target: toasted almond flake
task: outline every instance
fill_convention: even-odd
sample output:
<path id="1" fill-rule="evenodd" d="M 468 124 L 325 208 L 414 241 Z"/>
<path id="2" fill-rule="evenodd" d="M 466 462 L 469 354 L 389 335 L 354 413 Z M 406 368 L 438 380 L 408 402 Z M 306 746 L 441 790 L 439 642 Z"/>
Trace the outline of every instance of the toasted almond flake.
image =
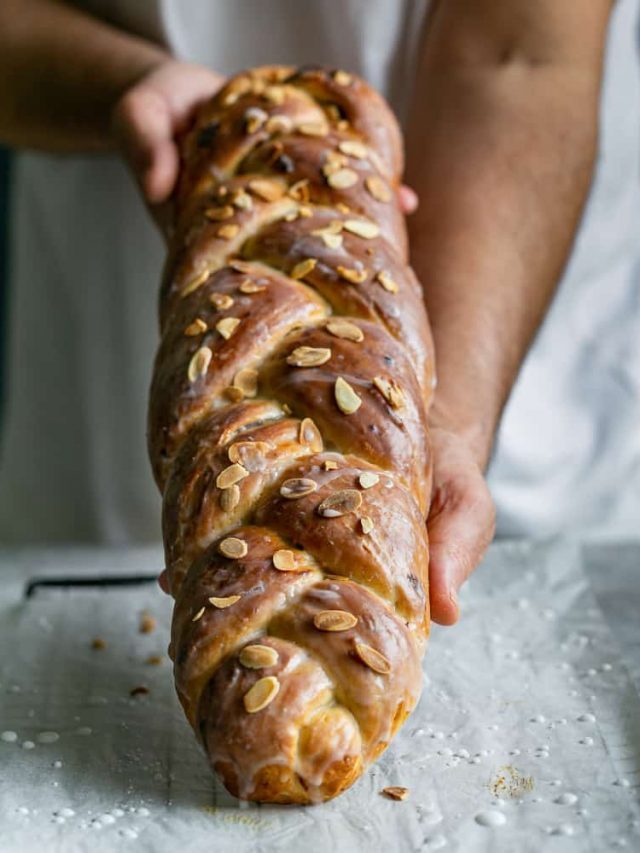
<path id="1" fill-rule="evenodd" d="M 373 222 L 366 220 L 349 219 L 344 222 L 344 228 L 351 233 L 364 239 L 372 239 L 378 236 L 380 232 L 379 226 Z"/>
<path id="2" fill-rule="evenodd" d="M 245 261 L 238 258 L 229 261 L 228 265 L 231 269 L 235 271 L 246 275 L 251 273 L 252 269 L 251 264 Z"/>
<path id="3" fill-rule="evenodd" d="M 218 474 L 216 481 L 216 486 L 220 489 L 226 489 L 242 480 L 249 474 L 248 470 L 238 463 L 233 463 Z"/>
<path id="4" fill-rule="evenodd" d="M 234 211 L 232 207 L 228 205 L 226 205 L 220 208 L 210 208 L 205 211 L 205 217 L 211 221 L 221 221 L 233 217 Z"/>
<path id="5" fill-rule="evenodd" d="M 224 185 L 219 185 L 216 191 L 218 198 L 223 198 L 227 196 L 229 191 L 227 187 Z"/>
<path id="6" fill-rule="evenodd" d="M 207 325 L 201 318 L 197 318 L 185 328 L 184 333 L 187 336 L 195 336 L 203 333 L 207 331 Z"/>
<path id="7" fill-rule="evenodd" d="M 377 273 L 376 279 L 382 286 L 386 290 L 391 293 L 397 293 L 399 289 L 398 285 L 389 273 L 383 270 Z"/>
<path id="8" fill-rule="evenodd" d="M 277 106 L 281 105 L 285 101 L 286 91 L 282 86 L 268 85 L 264 91 L 263 96 L 265 98 L 271 103 Z"/>
<path id="9" fill-rule="evenodd" d="M 283 403 L 281 406 L 282 410 L 286 415 L 290 415 L 292 412 L 291 408 L 287 403 Z"/>
<path id="10" fill-rule="evenodd" d="M 286 134 L 291 132 L 293 129 L 293 121 L 288 116 L 282 115 L 274 115 L 276 116 L 271 116 L 265 125 L 265 130 L 271 134 L 280 133 Z"/>
<path id="11" fill-rule="evenodd" d="M 360 520 L 361 529 L 364 534 L 367 535 L 373 530 L 374 526 L 372 519 L 368 516 L 363 516 Z"/>
<path id="12" fill-rule="evenodd" d="M 338 146 L 340 152 L 357 159 L 365 159 L 368 154 L 368 148 L 362 143 L 355 140 L 342 140 Z"/>
<path id="13" fill-rule="evenodd" d="M 215 608 L 220 609 L 225 609 L 233 605 L 239 601 L 241 597 L 240 595 L 230 595 L 232 596 L 220 597 L 210 597 L 208 600 Z"/>
<path id="14" fill-rule="evenodd" d="M 327 247 L 334 250 L 340 248 L 343 243 L 343 239 L 342 235 L 338 234 L 333 234 L 326 231 L 322 231 L 317 233 Z"/>
<path id="15" fill-rule="evenodd" d="M 222 490 L 219 503 L 222 510 L 228 512 L 236 508 L 240 500 L 240 490 L 238 485 L 234 484 L 223 490 Z"/>
<path id="16" fill-rule="evenodd" d="M 374 175 L 370 175 L 365 180 L 365 187 L 371 196 L 378 201 L 386 203 L 391 200 L 391 192 L 385 182 L 379 177 Z"/>
<path id="17" fill-rule="evenodd" d="M 251 669 L 259 669 L 269 667 L 275 665 L 279 659 L 279 655 L 275 648 L 261 644 L 252 644 L 243 648 L 239 655 L 239 662 L 245 667 Z"/>
<path id="18" fill-rule="evenodd" d="M 280 495 L 286 499 L 292 500 L 301 498 L 316 491 L 318 487 L 317 481 L 307 478 L 292 478 L 283 482 L 280 488 Z"/>
<path id="19" fill-rule="evenodd" d="M 233 386 L 227 386 L 224 390 L 224 395 L 230 402 L 235 403 L 239 402 L 244 399 L 244 394 L 241 389 Z"/>
<path id="20" fill-rule="evenodd" d="M 322 169 L 323 175 L 328 178 L 330 175 L 335 173 L 348 165 L 348 158 L 338 151 L 334 150 L 330 150 L 325 153 Z"/>
<path id="21" fill-rule="evenodd" d="M 349 168 L 343 168 L 329 174 L 326 178 L 328 183 L 332 188 L 341 189 L 349 188 L 355 185 L 358 181 L 358 174 Z"/>
<path id="22" fill-rule="evenodd" d="M 341 118 L 341 114 L 339 109 L 336 104 L 329 103 L 329 104 L 324 105 L 324 109 L 329 118 L 333 122 L 338 122 Z"/>
<path id="23" fill-rule="evenodd" d="M 211 276 L 211 269 L 205 269 L 192 278 L 181 291 L 181 297 L 185 297 L 193 292 L 201 286 Z"/>
<path id="24" fill-rule="evenodd" d="M 318 428 L 312 419 L 308 418 L 304 418 L 300 423 L 299 436 L 299 443 L 310 448 L 314 452 L 321 452 L 323 448 L 323 440 Z"/>
<path id="25" fill-rule="evenodd" d="M 306 346 L 301 346 L 294 349 L 290 355 L 286 358 L 286 363 L 292 366 L 305 368 L 319 366 L 324 364 L 330 360 L 332 353 L 331 349 L 327 348 L 317 348 Z"/>
<path id="26" fill-rule="evenodd" d="M 362 498 L 361 493 L 353 489 L 343 489 L 332 493 L 319 504 L 317 508 L 318 514 L 325 518 L 335 518 L 340 517 L 358 509 L 362 503 Z"/>
<path id="27" fill-rule="evenodd" d="M 258 387 L 258 381 L 259 375 L 257 370 L 249 368 L 243 368 L 235 374 L 233 381 L 233 386 L 239 389 L 245 397 L 251 398 L 256 396 Z"/>
<path id="28" fill-rule="evenodd" d="M 321 137 L 328 135 L 328 129 L 327 125 L 321 122 L 306 122 L 299 125 L 297 129 L 301 133 L 306 136 Z"/>
<path id="29" fill-rule="evenodd" d="M 219 543 L 219 551 L 225 556 L 231 559 L 238 559 L 244 557 L 248 552 L 248 546 L 245 541 L 236 537 L 227 537 Z"/>
<path id="30" fill-rule="evenodd" d="M 363 283 L 367 277 L 367 270 L 359 270 L 345 267 L 339 264 L 336 269 L 337 272 L 340 277 L 350 282 L 356 284 Z"/>
<path id="31" fill-rule="evenodd" d="M 302 279 L 312 271 L 313 271 L 317 264 L 317 259 L 313 258 L 307 258 L 295 265 L 291 271 L 290 276 L 297 280 Z"/>
<path id="32" fill-rule="evenodd" d="M 239 463 L 249 471 L 255 471 L 265 467 L 265 458 L 271 449 L 271 447 L 267 442 L 259 441 L 236 441 L 228 449 L 228 454 L 229 458 L 232 463 Z"/>
<path id="33" fill-rule="evenodd" d="M 389 786 L 382 789 L 381 793 L 386 797 L 393 800 L 397 801 L 401 801 L 406 799 L 409 793 L 409 789 L 405 787 L 397 786 Z"/>
<path id="34" fill-rule="evenodd" d="M 309 179 L 302 179 L 289 186 L 288 195 L 295 200 L 304 203 L 309 202 Z"/>
<path id="35" fill-rule="evenodd" d="M 223 97 L 223 106 L 229 106 L 236 102 L 240 97 L 251 91 L 252 85 L 251 80 L 246 76 L 242 76 L 236 78 L 230 82 L 226 88 L 226 91 Z"/>
<path id="36" fill-rule="evenodd" d="M 210 363 L 212 358 L 212 352 L 209 347 L 203 346 L 198 349 L 189 362 L 187 373 L 189 381 L 192 383 L 198 379 L 206 375 Z"/>
<path id="37" fill-rule="evenodd" d="M 393 381 L 381 376 L 376 376 L 373 380 L 373 385 L 378 389 L 385 399 L 395 410 L 404 407 L 404 394 L 401 388 Z"/>
<path id="38" fill-rule="evenodd" d="M 239 230 L 239 226 L 236 224 L 226 224 L 217 229 L 216 235 L 222 239 L 227 240 L 231 240 L 238 234 Z"/>
<path id="39" fill-rule="evenodd" d="M 219 310 L 226 310 L 233 306 L 234 302 L 233 297 L 228 294 L 222 293 L 212 293 L 209 298 L 209 300 L 214 307 Z"/>
<path id="40" fill-rule="evenodd" d="M 280 684 L 277 678 L 273 676 L 267 676 L 260 679 L 248 690 L 243 699 L 245 710 L 249 713 L 255 713 L 263 709 L 273 701 L 279 692 Z"/>
<path id="41" fill-rule="evenodd" d="M 372 487 L 378 483 L 380 479 L 378 474 L 369 471 L 365 471 L 359 475 L 359 482 L 360 486 L 364 489 L 368 489 Z"/>
<path id="42" fill-rule="evenodd" d="M 273 179 L 256 178 L 249 181 L 248 186 L 250 191 L 255 195 L 265 201 L 270 202 L 276 201 L 284 195 L 285 189 L 281 183 Z"/>
<path id="43" fill-rule="evenodd" d="M 354 615 L 346 611 L 340 610 L 324 610 L 315 614 L 313 620 L 314 626 L 319 630 L 329 632 L 340 632 L 348 630 L 354 627 L 358 622 L 358 618 Z"/>
<path id="44" fill-rule="evenodd" d="M 349 86 L 353 79 L 351 75 L 346 72 L 342 70 L 336 70 L 333 75 L 333 78 L 336 83 L 341 86 Z"/>
<path id="45" fill-rule="evenodd" d="M 289 223 L 295 221 L 299 218 L 299 209 L 297 209 L 287 214 L 283 217 L 284 221 Z"/>
<path id="46" fill-rule="evenodd" d="M 341 213 L 345 215 L 351 213 L 351 209 L 349 206 L 342 202 L 338 202 L 335 206 L 337 210 Z"/>
<path id="47" fill-rule="evenodd" d="M 360 342 L 364 339 L 364 335 L 361 329 L 353 323 L 339 318 L 328 320 L 325 327 L 329 333 L 336 337 L 356 342 Z"/>
<path id="48" fill-rule="evenodd" d="M 240 323 L 241 322 L 239 318 L 227 317 L 217 321 L 215 328 L 221 334 L 224 339 L 228 340 L 233 334 Z"/>
<path id="49" fill-rule="evenodd" d="M 157 624 L 156 620 L 152 615 L 145 611 L 141 615 L 140 619 L 139 628 L 139 632 L 145 634 L 152 633 L 155 629 Z"/>
<path id="50" fill-rule="evenodd" d="M 239 291 L 245 294 L 253 294 L 264 291 L 266 289 L 266 285 L 257 284 L 257 283 L 249 279 L 247 279 L 241 283 L 239 287 Z"/>
<path id="51" fill-rule="evenodd" d="M 274 552 L 272 559 L 275 568 L 281 571 L 295 571 L 297 567 L 293 551 L 286 549 L 281 549 Z"/>
<path id="52" fill-rule="evenodd" d="M 250 195 L 242 189 L 238 189 L 233 195 L 232 200 L 233 205 L 238 209 L 245 210 L 251 210 L 253 207 L 253 201 Z"/>
<path id="53" fill-rule="evenodd" d="M 357 411 L 363 401 L 360 398 L 349 383 L 340 376 L 335 381 L 334 392 L 336 402 L 339 408 L 343 413 L 348 415 Z"/>
<path id="54" fill-rule="evenodd" d="M 198 621 L 203 615 L 205 611 L 205 607 L 203 605 L 194 615 L 191 621 L 194 622 Z"/>
<path id="55" fill-rule="evenodd" d="M 338 463 L 334 460 L 325 460 L 323 463 L 323 467 L 325 471 L 336 470 L 338 467 Z"/>
<path id="56" fill-rule="evenodd" d="M 259 130 L 268 118 L 268 114 L 263 110 L 257 107 L 249 107 L 244 114 L 245 128 L 248 133 L 254 133 Z"/>
<path id="57" fill-rule="evenodd" d="M 366 644 L 360 643 L 356 643 L 355 647 L 356 653 L 362 662 L 375 672 L 384 675 L 391 673 L 391 665 L 388 659 L 377 650 Z"/>

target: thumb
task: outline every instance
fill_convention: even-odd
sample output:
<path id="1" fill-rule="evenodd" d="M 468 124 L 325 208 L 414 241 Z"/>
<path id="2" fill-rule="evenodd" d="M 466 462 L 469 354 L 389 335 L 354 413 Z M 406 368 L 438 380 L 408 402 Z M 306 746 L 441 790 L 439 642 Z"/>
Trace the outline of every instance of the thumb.
<path id="1" fill-rule="evenodd" d="M 172 120 L 169 106 L 161 94 L 149 88 L 140 87 L 131 89 L 121 100 L 114 111 L 113 126 L 115 136 L 149 204 L 155 205 L 167 200 L 173 189 L 178 174 L 179 158 L 173 138 Z"/>

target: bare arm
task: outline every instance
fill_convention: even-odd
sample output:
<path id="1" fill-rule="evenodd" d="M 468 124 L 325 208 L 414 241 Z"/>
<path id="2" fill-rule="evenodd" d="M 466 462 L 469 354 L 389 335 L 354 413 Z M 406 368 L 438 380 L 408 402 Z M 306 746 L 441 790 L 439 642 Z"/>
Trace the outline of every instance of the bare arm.
<path id="1" fill-rule="evenodd" d="M 573 0 L 569 4 L 550 0 L 439 0 L 431 11 L 420 62 L 409 137 L 408 180 L 422 201 L 411 222 L 413 261 L 423 285 L 434 334 L 439 382 L 433 413 L 436 476 L 430 529 L 432 545 L 432 603 L 437 621 L 452 622 L 457 616 L 455 590 L 478 562 L 493 532 L 493 509 L 479 472 L 487 465 L 498 421 L 521 363 L 550 302 L 567 257 L 590 184 L 597 143 L 597 118 L 604 39 L 611 0 Z"/>

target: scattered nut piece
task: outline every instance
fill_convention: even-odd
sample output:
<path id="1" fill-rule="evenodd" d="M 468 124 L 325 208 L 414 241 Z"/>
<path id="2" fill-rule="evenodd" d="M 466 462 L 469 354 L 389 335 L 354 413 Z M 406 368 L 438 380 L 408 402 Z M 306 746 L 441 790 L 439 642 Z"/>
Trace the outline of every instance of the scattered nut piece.
<path id="1" fill-rule="evenodd" d="M 340 632 L 348 630 L 354 627 L 358 622 L 358 618 L 354 615 L 346 611 L 340 610 L 324 610 L 315 614 L 313 620 L 314 626 L 319 630 L 329 632 Z"/>
<path id="2" fill-rule="evenodd" d="M 264 291 L 266 289 L 266 285 L 261 285 L 249 279 L 247 279 L 241 283 L 239 287 L 239 291 L 245 294 L 253 294 Z"/>
<path id="3" fill-rule="evenodd" d="M 145 634 L 152 633 L 155 629 L 157 624 L 156 620 L 152 615 L 145 611 L 141 615 L 140 619 L 139 628 L 139 632 Z"/>
<path id="4" fill-rule="evenodd" d="M 267 676 L 258 680 L 248 691 L 243 698 L 245 710 L 249 713 L 255 713 L 263 709 L 273 701 L 279 692 L 280 684 L 277 678 L 273 676 Z"/>
<path id="5" fill-rule="evenodd" d="M 239 402 L 244 399 L 244 395 L 242 391 L 238 388 L 233 386 L 229 386 L 224 389 L 224 394 L 227 399 L 234 403 Z"/>
<path id="6" fill-rule="evenodd" d="M 155 666 L 162 665 L 163 661 L 163 657 L 158 655 L 149 655 L 145 660 L 145 664 Z"/>
<path id="7" fill-rule="evenodd" d="M 338 265 L 336 271 L 340 277 L 352 283 L 356 284 L 363 283 L 367 277 L 367 270 L 359 270 L 351 268 L 347 268 L 341 265 Z"/>
<path id="8" fill-rule="evenodd" d="M 221 489 L 226 489 L 247 477 L 249 473 L 247 469 L 240 464 L 234 463 L 219 473 L 216 479 L 216 486 Z"/>
<path id="9" fill-rule="evenodd" d="M 135 697 L 141 695 L 146 695 L 150 693 L 149 689 L 145 686 L 139 686 L 132 688 L 129 692 L 130 697 Z"/>
<path id="10" fill-rule="evenodd" d="M 189 362 L 187 373 L 189 381 L 192 383 L 198 379 L 206 375 L 210 363 L 212 358 L 212 352 L 209 347 L 203 346 L 198 349 Z"/>
<path id="11" fill-rule="evenodd" d="M 385 203 L 391 201 L 391 191 L 385 182 L 379 177 L 374 175 L 370 175 L 365 180 L 365 187 L 372 197 L 378 201 Z"/>
<path id="12" fill-rule="evenodd" d="M 280 489 L 280 495 L 288 500 L 298 499 L 312 493 L 317 490 L 318 486 L 317 481 L 307 478 L 292 478 L 283 482 Z"/>
<path id="13" fill-rule="evenodd" d="M 317 266 L 317 259 L 313 258 L 308 258 L 296 264 L 291 271 L 290 275 L 292 278 L 297 280 L 302 279 L 312 271 Z"/>
<path id="14" fill-rule="evenodd" d="M 243 368 L 235 374 L 233 381 L 233 386 L 239 390 L 246 398 L 254 398 L 257 394 L 259 374 L 257 370 L 250 368 Z"/>
<path id="15" fill-rule="evenodd" d="M 388 798 L 397 801 L 401 801 L 406 799 L 409 793 L 409 789 L 405 787 L 395 786 L 389 786 L 382 789 L 381 793 Z"/>
<path id="16" fill-rule="evenodd" d="M 288 190 L 288 195 L 295 200 L 304 204 L 309 201 L 309 179 L 301 179 L 290 186 Z"/>
<path id="17" fill-rule="evenodd" d="M 256 471 L 265 466 L 265 457 L 272 447 L 268 442 L 247 440 L 234 442 L 228 449 L 228 456 L 231 462 L 240 464 L 249 471 Z"/>
<path id="18" fill-rule="evenodd" d="M 241 210 L 251 210 L 253 207 L 253 201 L 250 195 L 241 188 L 234 193 L 232 200 L 234 207 Z"/>
<path id="19" fill-rule="evenodd" d="M 333 78 L 336 83 L 341 86 L 349 86 L 353 80 L 352 76 L 346 72 L 342 70 L 338 70 L 333 73 Z"/>
<path id="20" fill-rule="evenodd" d="M 288 116 L 282 115 L 275 115 L 270 117 L 265 125 L 265 130 L 271 134 L 280 133 L 287 134 L 292 132 L 293 128 L 293 121 Z"/>
<path id="21" fill-rule="evenodd" d="M 249 107 L 244 114 L 246 132 L 250 134 L 254 133 L 261 128 L 268 118 L 268 114 L 263 110 L 257 107 Z"/>
<path id="22" fill-rule="evenodd" d="M 325 327 L 329 333 L 336 337 L 353 341 L 354 342 L 360 342 L 364 339 L 364 335 L 361 329 L 353 323 L 339 318 L 328 320 Z"/>
<path id="23" fill-rule="evenodd" d="M 368 151 L 367 147 L 362 143 L 356 140 L 344 140 L 339 143 L 338 147 L 341 152 L 357 159 L 364 159 L 367 157 Z"/>
<path id="24" fill-rule="evenodd" d="M 331 349 L 327 348 L 317 348 L 305 346 L 299 346 L 292 351 L 290 355 L 286 358 L 286 364 L 297 367 L 313 367 L 322 365 L 330 360 L 332 353 Z"/>
<path id="25" fill-rule="evenodd" d="M 271 202 L 278 200 L 284 195 L 285 189 L 280 182 L 272 179 L 260 178 L 250 180 L 248 186 L 250 191 L 264 201 Z"/>
<path id="26" fill-rule="evenodd" d="M 225 240 L 230 240 L 234 238 L 238 234 L 240 229 L 238 224 L 225 224 L 218 229 L 216 233 L 217 236 Z"/>
<path id="27" fill-rule="evenodd" d="M 379 271 L 376 276 L 376 280 L 382 285 L 384 289 L 391 293 L 397 293 L 399 289 L 398 285 L 388 272 L 384 271 Z"/>
<path id="28" fill-rule="evenodd" d="M 355 185 L 358 181 L 358 177 L 357 173 L 350 169 L 346 168 L 342 168 L 326 176 L 327 183 L 333 188 L 338 189 L 346 189 Z"/>
<path id="29" fill-rule="evenodd" d="M 239 662 L 245 667 L 251 669 L 259 669 L 275 665 L 279 659 L 279 653 L 272 647 L 260 644 L 254 644 L 244 647 L 239 654 Z"/>
<path id="30" fill-rule="evenodd" d="M 220 609 L 225 609 L 233 605 L 239 601 L 241 597 L 240 595 L 230 595 L 232 596 L 220 597 L 209 597 L 209 601 L 215 608 Z"/>
<path id="31" fill-rule="evenodd" d="M 323 448 L 323 440 L 318 428 L 312 419 L 308 418 L 304 418 L 300 423 L 299 438 L 299 443 L 309 447 L 315 452 L 321 452 Z"/>
<path id="32" fill-rule="evenodd" d="M 284 88 L 282 86 L 270 85 L 264 90 L 263 97 L 275 106 L 279 106 L 284 102 L 286 93 Z"/>
<path id="33" fill-rule="evenodd" d="M 199 620 L 203 615 L 205 611 L 205 607 L 203 605 L 195 614 L 192 618 L 191 622 L 195 622 Z"/>
<path id="34" fill-rule="evenodd" d="M 101 638 L 97 637 L 92 640 L 91 648 L 95 650 L 104 650 L 106 647 L 106 642 Z"/>
<path id="35" fill-rule="evenodd" d="M 240 489 L 235 483 L 226 489 L 222 490 L 219 501 L 221 509 L 226 512 L 231 511 L 236 508 L 240 500 Z"/>
<path id="36" fill-rule="evenodd" d="M 226 310 L 233 306 L 234 302 L 233 297 L 228 294 L 220 293 L 214 293 L 210 295 L 209 300 L 214 307 L 219 310 Z"/>
<path id="37" fill-rule="evenodd" d="M 357 394 L 349 383 L 340 376 L 335 380 L 334 393 L 336 402 L 339 408 L 343 413 L 348 415 L 356 412 L 359 408 L 362 402 L 361 398 Z"/>
<path id="38" fill-rule="evenodd" d="M 372 520 L 369 516 L 363 516 L 360 520 L 361 529 L 364 534 L 367 535 L 374 529 L 374 524 Z"/>
<path id="39" fill-rule="evenodd" d="M 204 216 L 211 221 L 222 221 L 233 217 L 234 213 L 233 207 L 229 205 L 225 205 L 222 207 L 205 209 Z"/>
<path id="40" fill-rule="evenodd" d="M 334 460 L 327 459 L 323 463 L 323 468 L 325 471 L 336 470 L 338 467 L 338 463 Z"/>
<path id="41" fill-rule="evenodd" d="M 344 229 L 355 235 L 365 239 L 372 239 L 378 236 L 380 232 L 379 226 L 375 223 L 368 220 L 360 219 L 349 219 L 344 222 Z"/>
<path id="42" fill-rule="evenodd" d="M 378 474 L 370 471 L 366 471 L 361 473 L 359 477 L 359 482 L 360 486 L 364 489 L 368 489 L 377 484 L 380 478 Z"/>
<path id="43" fill-rule="evenodd" d="M 377 375 L 373 380 L 373 384 L 380 392 L 392 408 L 397 409 L 404 407 L 404 394 L 401 388 L 393 381 Z"/>
<path id="44" fill-rule="evenodd" d="M 299 132 L 306 136 L 321 137 L 328 135 L 328 129 L 327 125 L 320 122 L 306 122 L 301 124 L 297 128 Z"/>
<path id="45" fill-rule="evenodd" d="M 377 673 L 387 676 L 391 671 L 391 665 L 388 659 L 377 650 L 366 644 L 360 643 L 356 643 L 355 648 L 357 655 L 364 664 Z"/>
<path id="46" fill-rule="evenodd" d="M 317 511 L 320 516 L 327 518 L 334 518 L 343 516 L 350 512 L 357 510 L 362 503 L 362 497 L 361 493 L 353 489 L 342 489 L 331 494 L 318 505 Z"/>
<path id="47" fill-rule="evenodd" d="M 248 545 L 244 540 L 234 537 L 227 537 L 220 542 L 219 546 L 219 550 L 222 554 L 230 559 L 239 559 L 245 556 L 248 552 Z"/>
<path id="48" fill-rule="evenodd" d="M 207 325 L 201 318 L 197 318 L 185 328 L 184 333 L 187 336 L 195 336 L 203 333 L 207 331 Z"/>
<path id="49" fill-rule="evenodd" d="M 181 297 L 185 297 L 200 287 L 211 275 L 211 270 L 205 269 L 192 278 L 181 291 Z"/>
<path id="50" fill-rule="evenodd" d="M 285 549 L 281 549 L 274 552 L 272 559 L 275 568 L 281 571 L 296 571 L 296 565 L 294 553 L 290 550 Z"/>
<path id="51" fill-rule="evenodd" d="M 319 237 L 327 247 L 334 250 L 340 248 L 343 243 L 343 239 L 342 235 L 330 232 L 331 231 L 320 229 L 311 233 Z"/>
<path id="52" fill-rule="evenodd" d="M 228 340 L 233 334 L 240 323 L 241 322 L 239 318 L 227 317 L 217 321 L 215 328 L 221 334 L 224 339 Z"/>

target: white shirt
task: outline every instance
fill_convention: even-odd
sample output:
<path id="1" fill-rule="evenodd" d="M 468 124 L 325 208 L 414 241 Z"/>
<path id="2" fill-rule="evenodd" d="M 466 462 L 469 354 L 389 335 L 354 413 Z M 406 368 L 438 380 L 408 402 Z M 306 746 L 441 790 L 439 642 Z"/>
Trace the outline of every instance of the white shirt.
<path id="1" fill-rule="evenodd" d="M 159 538 L 160 501 L 150 475 L 145 443 L 146 406 L 153 354 L 157 345 L 156 302 L 163 248 L 123 166 L 111 156 L 68 157 L 23 153 L 17 159 L 12 206 L 12 251 L 8 399 L 3 433 L 0 475 L 0 541 L 12 542 L 86 539 L 115 544 Z M 603 103 L 602 154 L 594 189 L 569 270 L 518 381 L 502 426 L 490 477 L 502 532 L 544 534 L 573 527 L 628 532 L 640 527 L 640 301 L 637 228 L 640 200 L 638 177 L 638 66 L 634 39 L 639 0 L 622 0 L 614 13 Z M 426 8 L 426 0 L 135 0 L 84 0 L 87 10 L 115 25 L 168 45 L 179 58 L 205 64 L 225 74 L 262 63 L 325 64 L 358 72 L 386 94 L 401 117 L 406 111 L 415 61 L 415 47 Z"/>

